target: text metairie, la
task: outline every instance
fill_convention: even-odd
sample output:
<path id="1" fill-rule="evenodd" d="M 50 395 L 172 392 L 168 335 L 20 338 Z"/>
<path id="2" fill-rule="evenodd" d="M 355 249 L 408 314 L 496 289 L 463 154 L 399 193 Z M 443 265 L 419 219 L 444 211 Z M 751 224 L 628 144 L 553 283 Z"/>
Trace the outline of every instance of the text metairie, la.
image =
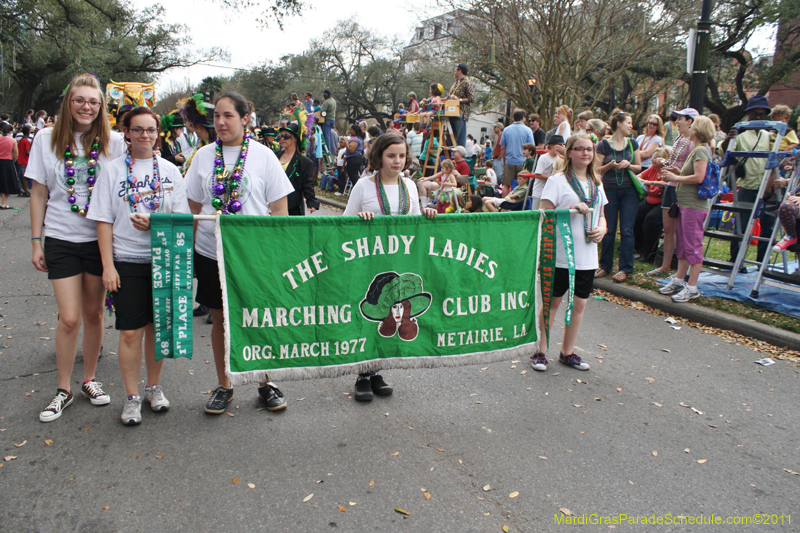
<path id="1" fill-rule="evenodd" d="M 345 254 L 342 261 L 346 262 L 370 256 L 402 254 L 410 256 L 415 236 L 401 235 L 389 235 L 384 237 L 379 236 L 367 237 L 342 243 L 341 250 Z M 462 262 L 480 272 L 490 279 L 495 277 L 498 269 L 498 263 L 482 252 L 463 243 L 454 242 L 450 239 L 438 240 L 434 237 L 429 237 L 428 256 L 444 258 Z M 322 251 L 314 254 L 283 273 L 282 275 L 291 285 L 292 290 L 298 288 L 300 283 L 305 283 L 315 276 L 330 268 L 325 264 Z"/>

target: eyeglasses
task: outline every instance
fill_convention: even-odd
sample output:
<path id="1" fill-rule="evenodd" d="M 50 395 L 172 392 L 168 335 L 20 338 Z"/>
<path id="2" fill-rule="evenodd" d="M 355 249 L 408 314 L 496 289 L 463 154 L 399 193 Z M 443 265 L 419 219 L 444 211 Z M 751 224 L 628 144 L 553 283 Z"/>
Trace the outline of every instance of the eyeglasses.
<path id="1" fill-rule="evenodd" d="M 277 137 L 278 140 L 287 140 L 292 138 L 292 135 L 290 134 L 282 134 Z"/>
<path id="2" fill-rule="evenodd" d="M 573 146 L 572 151 L 574 151 L 582 153 L 589 152 L 593 152 L 595 148 L 591 147 L 574 147 Z"/>
<path id="3" fill-rule="evenodd" d="M 86 100 L 80 97 L 78 98 L 71 99 L 71 102 L 79 107 L 83 107 L 86 104 L 93 108 L 99 107 L 102 101 L 96 100 Z"/>
<path id="4" fill-rule="evenodd" d="M 141 136 L 144 132 L 151 136 L 155 135 L 159 132 L 157 128 L 149 128 L 133 127 L 128 130 L 136 136 Z"/>
<path id="5" fill-rule="evenodd" d="M 647 124 L 651 126 L 653 126 L 657 127 L 660 125 L 656 122 L 648 122 Z"/>

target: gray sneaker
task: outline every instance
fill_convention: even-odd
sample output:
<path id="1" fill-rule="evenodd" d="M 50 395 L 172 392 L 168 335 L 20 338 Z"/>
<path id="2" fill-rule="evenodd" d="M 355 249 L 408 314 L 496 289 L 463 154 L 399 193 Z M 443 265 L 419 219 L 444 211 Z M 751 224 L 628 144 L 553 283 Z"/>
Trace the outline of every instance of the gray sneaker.
<path id="1" fill-rule="evenodd" d="M 153 385 L 153 386 L 145 388 L 145 401 L 149 403 L 152 411 L 157 412 L 164 412 L 169 410 L 170 404 L 163 391 L 160 385 Z"/>
<path id="2" fill-rule="evenodd" d="M 137 395 L 132 395 L 127 398 L 121 417 L 122 423 L 126 425 L 137 425 L 141 423 L 141 409 L 142 399 Z"/>
<path id="3" fill-rule="evenodd" d="M 681 291 L 676 294 L 672 295 L 672 300 L 677 303 L 683 303 L 687 302 L 692 299 L 697 298 L 702 295 L 698 289 L 691 290 L 687 284 Z"/>
<path id="4" fill-rule="evenodd" d="M 681 291 L 685 287 L 686 283 L 681 279 L 679 279 L 673 276 L 667 284 L 659 290 L 659 293 L 666 295 L 673 294 Z"/>

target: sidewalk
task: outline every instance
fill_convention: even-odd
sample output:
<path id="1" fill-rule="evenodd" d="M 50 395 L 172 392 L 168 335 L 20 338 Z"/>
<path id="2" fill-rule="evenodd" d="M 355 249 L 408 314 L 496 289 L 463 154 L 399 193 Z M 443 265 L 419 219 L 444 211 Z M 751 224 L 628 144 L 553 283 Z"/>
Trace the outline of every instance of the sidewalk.
<path id="1" fill-rule="evenodd" d="M 609 279 L 595 279 L 594 287 L 633 301 L 637 301 L 654 308 L 660 309 L 672 315 L 701 323 L 707 326 L 730 330 L 752 338 L 768 342 L 776 346 L 783 347 L 793 350 L 800 350 L 800 334 L 765 325 L 755 321 L 742 318 L 731 314 L 690 303 L 683 304 L 675 303 L 670 297 L 661 295 L 655 292 L 624 284 L 616 283 Z"/>

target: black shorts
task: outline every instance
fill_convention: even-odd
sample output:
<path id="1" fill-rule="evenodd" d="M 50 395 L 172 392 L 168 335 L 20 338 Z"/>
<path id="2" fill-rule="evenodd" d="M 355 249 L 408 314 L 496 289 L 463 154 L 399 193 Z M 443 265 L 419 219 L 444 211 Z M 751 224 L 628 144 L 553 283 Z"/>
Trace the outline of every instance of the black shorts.
<path id="1" fill-rule="evenodd" d="M 593 289 L 593 283 L 595 270 L 575 270 L 575 281 L 574 296 L 583 299 L 588 299 Z M 554 297 L 561 297 L 569 290 L 569 270 L 565 268 L 560 268 L 556 267 L 554 277 Z"/>
<path id="2" fill-rule="evenodd" d="M 101 277 L 103 272 L 102 264 L 98 241 L 94 241 L 83 243 L 74 243 L 50 237 L 45 237 L 44 248 L 45 262 L 48 269 L 48 279 L 62 279 L 78 275 L 85 272 L 96 276 Z"/>
<path id="3" fill-rule="evenodd" d="M 677 186 L 665 186 L 661 204 L 662 209 L 669 209 L 673 204 L 677 203 Z"/>
<path id="4" fill-rule="evenodd" d="M 504 201 L 499 206 L 501 210 L 514 211 L 519 211 L 523 209 L 524 202 L 514 202 Z"/>
<path id="5" fill-rule="evenodd" d="M 217 261 L 206 257 L 195 251 L 194 256 L 194 271 L 197 282 L 197 290 L 195 298 L 196 302 L 211 309 L 222 309 L 222 293 L 218 265 Z"/>
<path id="6" fill-rule="evenodd" d="M 120 279 L 119 291 L 112 293 L 115 315 L 115 329 L 120 330 L 137 330 L 153 322 L 152 263 L 132 263 L 115 261 L 114 264 Z"/>

